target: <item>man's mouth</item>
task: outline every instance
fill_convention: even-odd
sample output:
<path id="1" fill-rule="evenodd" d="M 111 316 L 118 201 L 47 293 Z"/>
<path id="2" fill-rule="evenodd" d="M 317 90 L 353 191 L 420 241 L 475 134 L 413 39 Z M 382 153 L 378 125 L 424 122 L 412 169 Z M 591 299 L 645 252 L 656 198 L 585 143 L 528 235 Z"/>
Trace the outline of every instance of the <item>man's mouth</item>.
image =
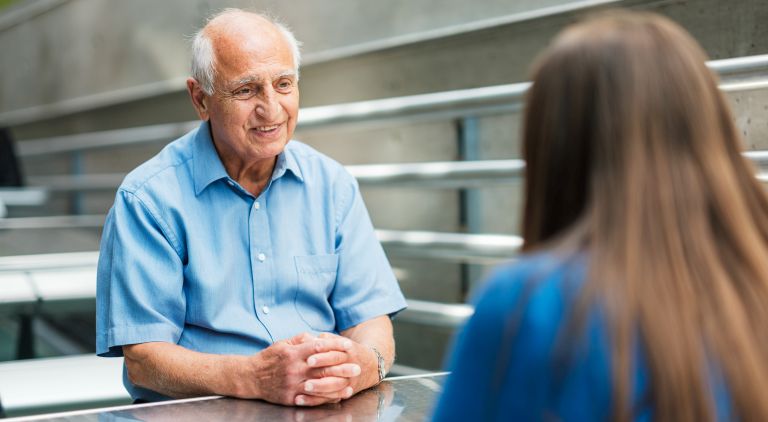
<path id="1" fill-rule="evenodd" d="M 265 133 L 270 133 L 278 129 L 281 125 L 279 124 L 274 124 L 276 125 L 262 126 L 257 127 L 253 128 L 258 132 Z"/>

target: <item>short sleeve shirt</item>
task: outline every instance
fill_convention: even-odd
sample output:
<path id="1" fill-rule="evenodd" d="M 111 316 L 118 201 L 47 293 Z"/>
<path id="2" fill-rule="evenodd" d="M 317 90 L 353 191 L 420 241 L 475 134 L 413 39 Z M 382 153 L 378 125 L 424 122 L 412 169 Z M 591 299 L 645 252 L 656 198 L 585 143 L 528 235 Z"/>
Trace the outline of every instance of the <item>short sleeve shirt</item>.
<path id="1" fill-rule="evenodd" d="M 290 141 L 277 159 L 270 183 L 256 198 L 228 176 L 213 144 L 207 122 L 164 148 L 160 153 L 130 173 L 117 191 L 115 202 L 106 219 L 101 245 L 97 281 L 97 354 L 101 356 L 122 356 L 122 345 L 159 341 L 173 343 L 198 352 L 224 354 L 254 354 L 278 340 L 289 338 L 301 332 L 339 332 L 380 315 L 394 315 L 407 305 L 376 235 L 354 178 L 341 165 L 298 141 Z M 159 399 L 155 393 L 132 386 L 126 378 L 125 383 L 134 398 Z"/>

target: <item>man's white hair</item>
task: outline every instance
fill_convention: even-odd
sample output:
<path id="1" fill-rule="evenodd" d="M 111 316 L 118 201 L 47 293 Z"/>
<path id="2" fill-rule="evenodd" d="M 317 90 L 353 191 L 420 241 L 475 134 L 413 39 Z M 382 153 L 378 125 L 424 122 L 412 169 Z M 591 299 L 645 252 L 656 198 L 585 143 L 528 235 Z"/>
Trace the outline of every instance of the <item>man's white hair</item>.
<path id="1" fill-rule="evenodd" d="M 213 20 L 219 17 L 228 15 L 248 13 L 257 15 L 265 19 L 275 25 L 288 42 L 291 47 L 297 80 L 298 80 L 299 69 L 301 58 L 300 43 L 289 28 L 277 19 L 271 16 L 262 13 L 248 12 L 244 10 L 235 8 L 227 8 L 209 17 L 206 22 L 206 25 L 195 33 L 192 42 L 192 49 L 191 72 L 193 78 L 196 79 L 201 86 L 203 91 L 208 95 L 213 95 L 214 91 L 214 81 L 216 74 L 216 59 L 211 40 L 205 32 L 207 25 Z"/>

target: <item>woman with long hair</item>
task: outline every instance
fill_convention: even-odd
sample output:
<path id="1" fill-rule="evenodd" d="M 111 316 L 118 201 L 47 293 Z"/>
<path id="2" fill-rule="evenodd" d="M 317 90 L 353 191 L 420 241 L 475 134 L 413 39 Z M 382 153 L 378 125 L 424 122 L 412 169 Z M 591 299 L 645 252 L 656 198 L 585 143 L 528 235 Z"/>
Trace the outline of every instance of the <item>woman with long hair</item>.
<path id="1" fill-rule="evenodd" d="M 535 64 L 524 117 L 523 154 L 527 164 L 523 226 L 524 252 L 517 262 L 495 270 L 476 301 L 476 312 L 459 335 L 450 364 L 451 372 L 434 417 L 438 420 L 538 420 L 542 419 L 617 420 L 652 419 L 674 421 L 725 420 L 768 420 L 768 201 L 752 167 L 741 154 L 741 141 L 726 101 L 700 47 L 682 28 L 664 17 L 648 13 L 616 12 L 580 22 L 563 31 Z"/>

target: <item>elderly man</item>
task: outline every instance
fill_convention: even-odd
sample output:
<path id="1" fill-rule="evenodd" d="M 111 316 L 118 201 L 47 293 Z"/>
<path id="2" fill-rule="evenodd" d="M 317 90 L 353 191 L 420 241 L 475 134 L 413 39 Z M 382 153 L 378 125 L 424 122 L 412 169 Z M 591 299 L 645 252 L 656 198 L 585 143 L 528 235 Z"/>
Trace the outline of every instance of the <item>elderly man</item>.
<path id="1" fill-rule="evenodd" d="M 135 399 L 149 401 L 211 394 L 260 399 L 287 405 L 315 405 L 342 400 L 381 381 L 395 356 L 390 317 L 405 307 L 405 302 L 374 231 L 355 180 L 336 162 L 291 138 L 296 124 L 299 102 L 298 78 L 299 52 L 296 40 L 285 27 L 261 15 L 230 9 L 214 17 L 194 38 L 192 74 L 186 86 L 202 124 L 129 174 L 119 189 L 104 228 L 98 272 L 97 310 L 97 353 L 102 356 L 125 356 L 124 384 Z"/>

